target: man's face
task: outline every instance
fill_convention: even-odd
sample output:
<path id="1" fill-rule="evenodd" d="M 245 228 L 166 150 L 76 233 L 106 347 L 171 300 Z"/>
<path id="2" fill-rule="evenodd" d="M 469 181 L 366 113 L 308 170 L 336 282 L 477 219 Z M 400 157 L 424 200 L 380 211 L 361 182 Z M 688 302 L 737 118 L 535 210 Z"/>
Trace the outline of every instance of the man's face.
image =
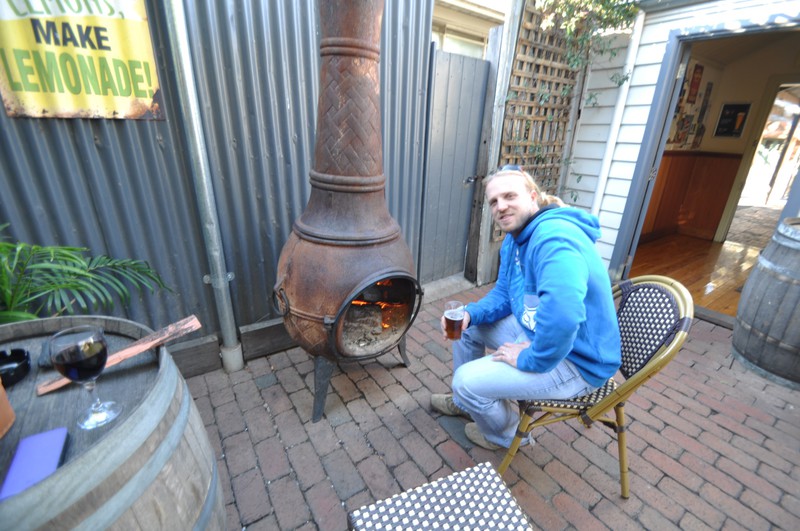
<path id="1" fill-rule="evenodd" d="M 524 227 L 527 222 L 538 210 L 536 192 L 528 189 L 523 175 L 517 172 L 508 172 L 510 173 L 499 174 L 491 179 L 486 186 L 485 194 L 495 221 L 504 232 L 516 235 L 520 229 Z"/>

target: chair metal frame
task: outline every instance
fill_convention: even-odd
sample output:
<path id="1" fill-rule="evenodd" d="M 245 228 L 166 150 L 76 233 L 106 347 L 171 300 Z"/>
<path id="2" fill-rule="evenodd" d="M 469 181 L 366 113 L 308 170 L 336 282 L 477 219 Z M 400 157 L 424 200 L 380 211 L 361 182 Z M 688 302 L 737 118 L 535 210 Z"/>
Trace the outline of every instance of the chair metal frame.
<path id="1" fill-rule="evenodd" d="M 657 275 L 645 275 L 618 282 L 613 288 L 613 295 L 617 304 L 621 330 L 623 366 L 620 371 L 625 379 L 621 384 L 613 378 L 609 379 L 604 386 L 589 395 L 567 400 L 540 400 L 520 402 L 521 419 L 515 437 L 498 470 L 501 475 L 506 471 L 517 452 L 521 442 L 534 428 L 576 418 L 588 428 L 597 421 L 613 430 L 617 435 L 618 444 L 621 493 L 623 498 L 629 498 L 629 484 L 624 403 L 637 389 L 656 374 L 673 359 L 687 339 L 694 315 L 694 305 L 691 295 L 681 283 L 668 277 Z M 644 353 L 640 347 L 641 333 L 632 338 L 632 331 L 626 328 L 626 305 L 632 294 L 639 292 L 638 297 L 651 297 L 650 304 L 657 304 L 662 318 L 667 307 L 670 312 L 672 321 L 668 326 L 662 322 L 652 333 L 664 336 L 655 338 L 656 343 Z M 614 419 L 607 415 L 612 408 L 615 413 Z M 640 300 L 630 305 L 641 304 Z"/>

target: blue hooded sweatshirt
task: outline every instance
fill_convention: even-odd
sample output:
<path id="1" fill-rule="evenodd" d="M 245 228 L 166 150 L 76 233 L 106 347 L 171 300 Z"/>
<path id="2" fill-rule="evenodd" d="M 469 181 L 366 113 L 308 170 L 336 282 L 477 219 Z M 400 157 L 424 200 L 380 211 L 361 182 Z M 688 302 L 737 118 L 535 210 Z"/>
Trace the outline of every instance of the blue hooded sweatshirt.
<path id="1" fill-rule="evenodd" d="M 465 307 L 470 317 L 470 326 L 495 322 L 513 313 L 525 330 L 531 345 L 520 353 L 516 364 L 520 370 L 541 373 L 549 372 L 565 358 L 572 362 L 589 384 L 599 387 L 615 374 L 621 364 L 620 335 L 609 275 L 595 247 L 595 243 L 600 235 L 598 218 L 581 210 L 567 207 L 555 208 L 545 207 L 536 213 L 516 237 L 507 233 L 501 247 L 499 275 L 495 287 L 482 299 Z"/>

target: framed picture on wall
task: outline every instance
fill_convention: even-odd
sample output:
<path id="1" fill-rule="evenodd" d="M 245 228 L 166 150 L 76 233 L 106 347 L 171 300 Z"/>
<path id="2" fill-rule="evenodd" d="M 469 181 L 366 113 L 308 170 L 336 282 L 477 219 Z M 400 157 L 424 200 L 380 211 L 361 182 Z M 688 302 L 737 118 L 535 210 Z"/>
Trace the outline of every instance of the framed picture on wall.
<path id="1" fill-rule="evenodd" d="M 751 104 L 747 103 L 728 103 L 722 105 L 722 107 L 715 131 L 714 136 L 721 137 L 740 137 L 742 133 Z"/>

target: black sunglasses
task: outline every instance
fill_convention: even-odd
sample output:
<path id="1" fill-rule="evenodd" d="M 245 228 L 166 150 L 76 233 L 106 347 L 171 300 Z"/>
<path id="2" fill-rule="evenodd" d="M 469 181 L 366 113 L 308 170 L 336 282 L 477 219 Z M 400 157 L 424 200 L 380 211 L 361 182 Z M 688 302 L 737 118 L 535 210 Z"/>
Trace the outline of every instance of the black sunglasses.
<path id="1" fill-rule="evenodd" d="M 520 172 L 524 171 L 521 166 L 513 164 L 508 164 L 501 167 L 499 171 L 520 171 Z"/>

